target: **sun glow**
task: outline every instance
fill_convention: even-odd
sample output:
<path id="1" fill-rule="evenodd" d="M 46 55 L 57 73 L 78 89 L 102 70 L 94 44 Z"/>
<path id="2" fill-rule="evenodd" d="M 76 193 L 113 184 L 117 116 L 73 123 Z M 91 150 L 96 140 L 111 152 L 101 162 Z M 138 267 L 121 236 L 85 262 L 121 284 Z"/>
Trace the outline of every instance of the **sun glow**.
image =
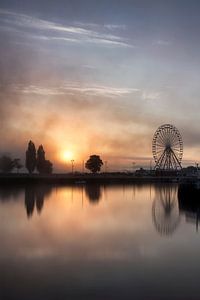
<path id="1" fill-rule="evenodd" d="M 73 159 L 74 157 L 73 153 L 71 152 L 73 151 L 68 150 L 64 150 L 61 155 L 62 160 L 64 161 L 68 161 Z"/>

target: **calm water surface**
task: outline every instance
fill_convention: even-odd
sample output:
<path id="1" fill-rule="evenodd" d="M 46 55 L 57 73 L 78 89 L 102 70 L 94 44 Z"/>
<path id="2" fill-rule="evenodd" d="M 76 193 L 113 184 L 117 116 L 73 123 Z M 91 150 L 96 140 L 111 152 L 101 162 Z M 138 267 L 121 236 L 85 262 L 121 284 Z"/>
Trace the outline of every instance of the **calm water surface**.
<path id="1" fill-rule="evenodd" d="M 178 185 L 127 185 L 105 186 L 94 185 L 86 186 L 65 186 L 57 187 L 32 185 L 23 187 L 0 187 L 0 299 L 32 300 L 65 299 L 99 299 L 103 300 L 112 299 L 200 299 L 200 234 L 198 230 L 198 216 L 200 206 L 194 201 L 193 196 L 178 192 Z"/>

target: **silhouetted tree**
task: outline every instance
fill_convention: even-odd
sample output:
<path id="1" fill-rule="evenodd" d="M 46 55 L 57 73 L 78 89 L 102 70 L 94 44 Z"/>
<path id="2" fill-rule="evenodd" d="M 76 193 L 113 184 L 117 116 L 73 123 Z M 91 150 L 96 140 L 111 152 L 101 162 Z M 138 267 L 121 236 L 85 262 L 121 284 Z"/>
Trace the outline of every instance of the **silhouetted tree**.
<path id="1" fill-rule="evenodd" d="M 45 161 L 45 152 L 42 145 L 40 145 L 37 151 L 37 169 L 39 173 L 45 173 L 43 172 Z"/>
<path id="2" fill-rule="evenodd" d="M 101 169 L 102 164 L 103 166 L 103 162 L 100 158 L 100 156 L 96 155 L 91 155 L 89 159 L 87 161 L 85 165 L 85 168 L 89 170 L 93 173 L 96 173 L 100 171 Z"/>
<path id="3" fill-rule="evenodd" d="M 19 171 L 23 166 L 21 163 L 19 158 L 17 158 L 13 160 L 15 170 L 16 168 L 17 170 L 18 174 L 19 172 Z"/>
<path id="4" fill-rule="evenodd" d="M 25 164 L 27 169 L 30 174 L 35 170 L 36 164 L 36 151 L 34 143 L 31 141 L 29 141 L 28 148 L 26 152 L 26 162 Z"/>
<path id="5" fill-rule="evenodd" d="M 48 160 L 45 159 L 45 152 L 42 145 L 40 145 L 37 152 L 37 169 L 40 174 L 48 174 L 52 173 L 53 168 L 53 164 Z"/>
<path id="6" fill-rule="evenodd" d="M 44 165 L 44 173 L 47 174 L 51 174 L 53 170 L 53 165 L 49 160 L 45 160 Z"/>
<path id="7" fill-rule="evenodd" d="M 9 156 L 5 155 L 4 154 L 1 158 L 0 156 L 0 170 L 4 173 L 10 173 L 14 168 L 15 167 L 14 162 Z"/>

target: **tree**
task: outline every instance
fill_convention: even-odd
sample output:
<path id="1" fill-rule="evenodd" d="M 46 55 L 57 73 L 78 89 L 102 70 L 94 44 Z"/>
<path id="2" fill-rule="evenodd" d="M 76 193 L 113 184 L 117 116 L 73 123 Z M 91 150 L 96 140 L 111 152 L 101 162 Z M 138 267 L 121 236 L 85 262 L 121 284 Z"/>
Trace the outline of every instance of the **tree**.
<path id="1" fill-rule="evenodd" d="M 23 166 L 21 163 L 19 158 L 15 158 L 13 161 L 14 167 L 15 168 L 17 169 L 17 173 L 19 173 L 19 171 Z"/>
<path id="2" fill-rule="evenodd" d="M 4 173 L 8 173 L 12 172 L 12 171 L 14 168 L 15 167 L 14 162 L 9 156 L 5 155 L 4 154 L 1 158 L 0 156 L 0 170 Z"/>
<path id="3" fill-rule="evenodd" d="M 45 160 L 44 165 L 44 173 L 47 174 L 51 174 L 53 171 L 53 163 L 52 165 L 51 161 L 47 160 Z"/>
<path id="4" fill-rule="evenodd" d="M 40 174 L 51 174 L 53 169 L 53 165 L 50 161 L 45 159 L 45 153 L 44 149 L 42 145 L 40 145 L 37 151 L 37 169 Z"/>
<path id="5" fill-rule="evenodd" d="M 103 166 L 103 162 L 100 158 L 100 156 L 96 155 L 91 155 L 89 159 L 87 161 L 85 165 L 85 168 L 89 170 L 93 173 L 96 173 L 100 171 L 101 169 L 102 164 Z"/>
<path id="6" fill-rule="evenodd" d="M 39 173 L 45 173 L 43 172 L 45 161 L 45 152 L 42 145 L 40 145 L 37 151 L 37 169 Z"/>
<path id="7" fill-rule="evenodd" d="M 36 165 L 36 151 L 34 143 L 31 141 L 29 141 L 28 148 L 26 152 L 26 162 L 25 164 L 27 169 L 30 174 L 32 174 L 34 172 Z"/>

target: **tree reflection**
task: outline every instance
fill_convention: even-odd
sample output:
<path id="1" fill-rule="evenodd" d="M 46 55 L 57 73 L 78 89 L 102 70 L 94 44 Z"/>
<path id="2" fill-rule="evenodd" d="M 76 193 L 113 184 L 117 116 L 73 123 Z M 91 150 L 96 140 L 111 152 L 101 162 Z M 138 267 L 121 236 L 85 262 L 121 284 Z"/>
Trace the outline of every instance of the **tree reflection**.
<path id="1" fill-rule="evenodd" d="M 25 204 L 27 215 L 27 217 L 31 217 L 33 213 L 35 204 L 35 188 L 32 186 L 26 186 L 25 191 Z"/>
<path id="2" fill-rule="evenodd" d="M 12 185 L 12 188 L 9 188 L 11 187 L 6 185 L 4 186 L 0 186 L 0 201 L 5 202 L 3 201 L 8 201 L 18 199 L 18 198 L 23 191 L 23 187 L 21 186 L 16 185 Z"/>
<path id="3" fill-rule="evenodd" d="M 196 229 L 198 232 L 198 227 L 200 216 L 200 194 L 199 190 L 194 188 L 193 186 L 184 185 L 180 185 L 178 191 L 178 200 L 180 212 L 185 214 L 186 222 L 196 223 Z"/>
<path id="4" fill-rule="evenodd" d="M 177 187 L 169 185 L 170 186 L 166 185 L 167 186 L 158 186 L 160 187 L 155 189 L 156 194 L 152 206 L 152 219 L 156 229 L 161 235 L 166 235 L 164 236 L 172 235 L 176 229 L 179 223 L 180 219 L 178 204 L 177 199 Z"/>
<path id="5" fill-rule="evenodd" d="M 41 213 L 44 203 L 44 199 L 50 194 L 52 189 L 51 186 L 45 185 L 27 185 L 25 188 L 25 206 L 28 218 L 32 216 L 35 208 L 36 208 L 38 213 Z"/>
<path id="6" fill-rule="evenodd" d="M 88 198 L 90 202 L 90 203 L 97 204 L 100 200 L 102 196 L 101 186 L 98 184 L 88 184 L 90 185 L 86 185 L 85 188 L 86 195 Z"/>

